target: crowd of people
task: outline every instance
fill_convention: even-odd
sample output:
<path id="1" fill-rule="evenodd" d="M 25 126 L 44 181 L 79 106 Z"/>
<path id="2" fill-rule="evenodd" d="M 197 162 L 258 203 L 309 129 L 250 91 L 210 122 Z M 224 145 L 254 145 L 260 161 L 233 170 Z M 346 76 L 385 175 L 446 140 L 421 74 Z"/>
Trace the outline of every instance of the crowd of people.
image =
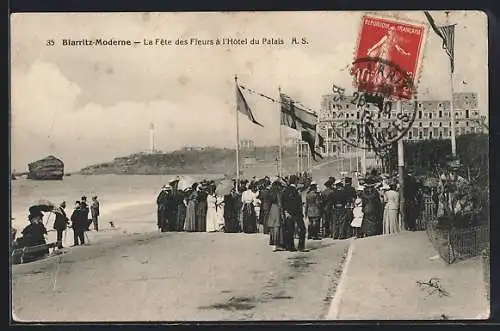
<path id="1" fill-rule="evenodd" d="M 21 232 L 22 236 L 17 237 L 17 230 L 12 226 L 12 247 L 13 249 L 43 245 L 47 243 L 45 237 L 48 233 L 44 219 L 44 212 L 52 212 L 55 216 L 53 229 L 57 234 L 56 244 L 59 249 L 63 249 L 63 237 L 69 227 L 73 230 L 73 246 L 84 245 L 86 237 L 85 231 L 90 231 L 91 224 L 96 232 L 99 230 L 99 225 L 100 205 L 97 196 L 93 196 L 90 205 L 87 202 L 87 197 L 82 195 L 81 200 L 76 201 L 74 208 L 69 218 L 66 213 L 66 202 L 64 201 L 57 206 L 45 205 L 41 206 L 35 205 L 29 208 L 29 212 L 28 219 L 29 223 Z M 31 258 L 38 258 L 43 256 L 48 253 L 48 247 L 43 250 L 33 252 Z"/>
<path id="2" fill-rule="evenodd" d="M 411 226 L 403 225 L 399 216 L 399 188 L 396 182 L 385 177 L 379 179 L 369 175 L 365 180 L 356 180 L 360 184 L 354 187 L 351 176 L 341 179 L 329 178 L 324 184 L 324 189 L 320 190 L 317 184 L 307 173 L 282 177 L 242 180 L 237 183 L 234 179 L 231 191 L 221 194 L 217 192 L 216 181 L 203 180 L 186 189 L 179 189 L 177 179 L 163 186 L 157 198 L 157 225 L 162 232 L 175 231 L 197 232 L 256 233 L 261 232 L 270 236 L 270 244 L 275 251 L 288 250 L 305 250 L 305 239 L 316 240 L 324 238 L 343 239 L 395 233 L 405 230 L 414 230 Z M 299 240 L 297 249 L 293 241 L 297 236 Z"/>
<path id="3" fill-rule="evenodd" d="M 330 177 L 324 184 L 322 190 L 308 173 L 280 177 L 270 177 L 235 180 L 229 181 L 231 185 L 224 190 L 219 190 L 220 183 L 214 181 L 204 180 L 194 183 L 186 188 L 179 188 L 179 178 L 163 186 L 157 197 L 157 227 L 163 232 L 192 232 L 261 233 L 269 235 L 269 244 L 277 251 L 305 250 L 306 239 L 317 240 L 324 238 L 343 239 L 395 233 L 405 230 L 416 230 L 415 222 L 423 206 L 418 183 L 411 181 L 412 177 L 406 178 L 405 193 L 406 222 L 402 225 L 399 209 L 399 187 L 395 180 L 384 176 L 367 175 L 365 179 L 356 177 L 357 186 L 353 186 L 353 181 L 351 177 L 340 179 Z M 57 248 L 63 248 L 63 236 L 70 227 L 73 231 L 73 246 L 82 245 L 86 242 L 86 233 L 93 224 L 94 231 L 99 231 L 99 220 L 100 206 L 96 196 L 92 197 L 92 201 L 89 205 L 84 195 L 75 205 L 70 218 L 66 214 L 66 201 L 49 210 L 55 214 L 53 228 L 57 233 Z M 32 206 L 29 211 L 29 225 L 22 230 L 22 237 L 16 238 L 16 231 L 13 227 L 12 239 L 13 249 L 46 244 L 45 236 L 48 231 L 43 223 L 44 215 L 38 206 Z M 296 248 L 294 238 L 298 238 L 298 245 Z"/>

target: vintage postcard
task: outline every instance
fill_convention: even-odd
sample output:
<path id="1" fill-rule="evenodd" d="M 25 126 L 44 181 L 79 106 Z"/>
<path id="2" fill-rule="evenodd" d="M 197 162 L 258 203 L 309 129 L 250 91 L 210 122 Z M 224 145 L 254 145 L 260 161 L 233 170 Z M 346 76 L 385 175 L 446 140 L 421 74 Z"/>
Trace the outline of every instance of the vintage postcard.
<path id="1" fill-rule="evenodd" d="M 484 319 L 489 318 L 489 291 L 488 62 L 487 15 L 478 11 L 321 11 L 315 12 L 252 12 L 20 13 L 11 15 L 11 120 L 11 255 L 12 322 L 175 322 L 198 321 Z"/>

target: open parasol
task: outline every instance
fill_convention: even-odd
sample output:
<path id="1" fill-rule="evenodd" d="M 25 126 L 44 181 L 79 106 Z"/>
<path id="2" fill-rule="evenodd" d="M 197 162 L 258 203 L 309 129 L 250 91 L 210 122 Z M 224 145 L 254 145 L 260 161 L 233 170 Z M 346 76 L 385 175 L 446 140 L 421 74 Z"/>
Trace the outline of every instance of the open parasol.
<path id="1" fill-rule="evenodd" d="M 42 199 L 37 201 L 28 209 L 32 210 L 32 209 L 41 211 L 42 212 L 52 212 L 56 206 L 55 204 L 50 201 L 45 199 Z"/>
<path id="2" fill-rule="evenodd" d="M 179 190 L 185 190 L 189 188 L 196 182 L 194 178 L 187 176 L 182 176 L 179 180 L 177 184 Z"/>
<path id="3" fill-rule="evenodd" d="M 216 187 L 215 193 L 219 196 L 223 196 L 229 194 L 233 188 L 234 187 L 233 182 L 232 180 L 225 179 L 221 181 L 220 181 L 218 185 Z"/>

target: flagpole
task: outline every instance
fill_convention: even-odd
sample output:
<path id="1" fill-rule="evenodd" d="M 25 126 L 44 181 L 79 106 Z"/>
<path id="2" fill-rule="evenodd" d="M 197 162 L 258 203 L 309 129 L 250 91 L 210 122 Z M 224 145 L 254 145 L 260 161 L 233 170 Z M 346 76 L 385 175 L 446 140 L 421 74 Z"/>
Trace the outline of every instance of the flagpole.
<path id="1" fill-rule="evenodd" d="M 400 226 L 403 230 L 405 228 L 406 220 L 405 197 L 404 194 L 405 189 L 404 182 L 404 176 L 405 172 L 404 165 L 404 144 L 403 139 L 399 139 L 397 144 L 398 164 L 398 170 L 399 192 L 399 210 L 400 218 L 399 220 Z M 402 104 L 401 100 L 397 101 L 398 112 L 402 114 Z"/>
<path id="2" fill-rule="evenodd" d="M 279 177 L 283 177 L 282 155 L 282 136 L 281 117 L 281 88 L 279 85 L 278 90 L 279 93 L 278 98 L 278 114 L 279 138 L 279 174 L 278 172 Z"/>
<path id="3" fill-rule="evenodd" d="M 296 152 L 297 164 L 297 168 L 296 172 L 299 173 L 300 171 L 300 140 L 297 139 L 296 144 Z"/>
<path id="4" fill-rule="evenodd" d="M 236 135 L 236 189 L 238 189 L 240 180 L 240 176 L 239 153 L 240 146 L 239 129 L 239 119 L 238 108 L 238 104 L 236 104 L 235 111 L 235 115 Z M 234 78 L 235 80 L 236 89 L 238 89 L 238 85 L 237 76 L 236 74 Z"/>
<path id="5" fill-rule="evenodd" d="M 451 93 L 450 104 L 450 108 L 451 130 L 451 140 L 452 154 L 454 160 L 456 156 L 456 124 L 455 120 L 454 101 L 454 95 L 453 78 L 452 63 L 450 58 L 450 89 Z M 446 24 L 449 25 L 449 11 L 445 11 L 446 15 Z"/>
<path id="6" fill-rule="evenodd" d="M 363 146 L 361 158 L 361 168 L 362 176 L 365 176 L 367 170 L 366 159 L 367 148 L 366 141 L 366 124 L 364 119 L 362 120 L 363 140 Z"/>

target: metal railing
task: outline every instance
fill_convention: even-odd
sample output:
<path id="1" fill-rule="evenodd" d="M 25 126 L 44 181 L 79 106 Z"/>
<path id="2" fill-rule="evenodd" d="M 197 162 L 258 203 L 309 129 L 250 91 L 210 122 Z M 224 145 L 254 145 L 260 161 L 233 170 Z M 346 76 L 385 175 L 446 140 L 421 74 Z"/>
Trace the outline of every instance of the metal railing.
<path id="1" fill-rule="evenodd" d="M 438 222 L 435 205 L 432 200 L 430 195 L 425 195 L 424 198 L 423 210 L 421 211 L 420 222 L 417 222 L 417 228 L 421 230 L 426 230 L 429 239 L 443 260 L 450 264 L 458 260 L 462 260 L 472 257 L 480 256 L 483 252 L 489 248 L 489 225 L 479 225 L 468 228 L 444 227 L 438 226 Z"/>

